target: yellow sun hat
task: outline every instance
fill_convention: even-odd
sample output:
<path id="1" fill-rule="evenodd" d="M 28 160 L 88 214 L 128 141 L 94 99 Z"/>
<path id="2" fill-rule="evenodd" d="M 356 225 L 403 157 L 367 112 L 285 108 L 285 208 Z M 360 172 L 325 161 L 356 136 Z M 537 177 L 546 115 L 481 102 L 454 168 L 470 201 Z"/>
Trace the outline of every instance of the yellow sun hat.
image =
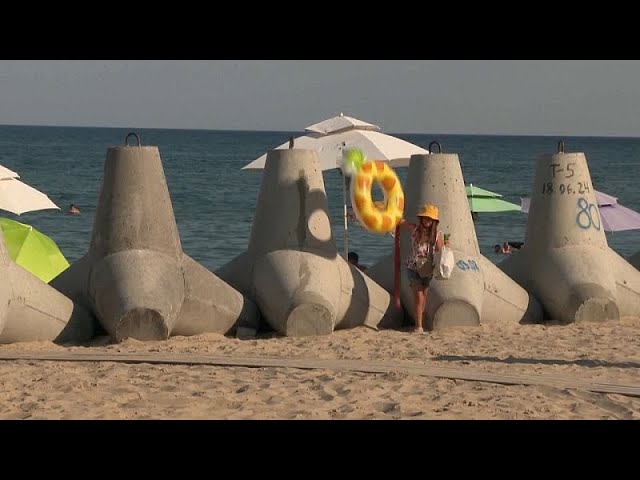
<path id="1" fill-rule="evenodd" d="M 419 217 L 428 217 L 436 221 L 439 221 L 439 215 L 438 208 L 433 205 L 428 204 L 430 205 L 424 205 L 420 210 L 417 215 Z"/>

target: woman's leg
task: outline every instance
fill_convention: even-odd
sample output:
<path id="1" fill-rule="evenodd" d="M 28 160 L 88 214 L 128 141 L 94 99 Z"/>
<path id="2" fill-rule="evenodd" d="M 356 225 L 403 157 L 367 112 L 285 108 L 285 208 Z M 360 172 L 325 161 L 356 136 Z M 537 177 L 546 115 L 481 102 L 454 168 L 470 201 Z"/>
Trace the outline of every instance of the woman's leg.
<path id="1" fill-rule="evenodd" d="M 425 304 L 425 290 L 423 286 L 419 284 L 413 284 L 412 288 L 414 295 L 414 299 L 415 309 L 414 313 L 415 323 L 415 329 L 418 333 L 423 331 L 422 323 Z"/>
<path id="2" fill-rule="evenodd" d="M 422 310 L 424 313 L 426 306 L 428 291 L 429 290 L 428 285 L 425 287 L 424 288 L 422 298 Z"/>

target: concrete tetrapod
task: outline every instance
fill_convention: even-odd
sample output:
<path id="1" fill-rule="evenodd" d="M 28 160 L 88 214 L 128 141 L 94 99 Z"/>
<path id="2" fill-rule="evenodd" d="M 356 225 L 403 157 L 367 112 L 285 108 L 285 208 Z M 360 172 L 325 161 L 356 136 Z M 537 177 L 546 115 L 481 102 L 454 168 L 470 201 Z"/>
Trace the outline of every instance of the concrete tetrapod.
<path id="1" fill-rule="evenodd" d="M 543 155 L 538 159 L 529 212 L 524 246 L 497 266 L 539 299 L 550 319 L 566 323 L 586 321 L 596 322 L 619 319 L 621 315 L 640 315 L 640 273 L 630 264 L 609 248 L 601 221 L 585 153 L 564 153 L 564 144 L 560 141 L 558 154 Z"/>
<path id="2" fill-rule="evenodd" d="M 291 149 L 270 151 L 267 156 L 248 249 L 215 272 L 223 279 L 245 294 L 255 299 L 267 323 L 278 332 L 290 336 L 322 335 L 331 333 L 337 328 L 346 328 L 362 325 L 391 328 L 402 324 L 402 311 L 393 307 L 389 293 L 360 271 L 338 255 L 329 220 L 325 188 L 316 151 Z"/>
<path id="3" fill-rule="evenodd" d="M 534 323 L 542 320 L 542 310 L 538 301 L 498 269 L 495 265 L 480 254 L 474 226 L 467 198 L 459 159 L 456 154 L 431 153 L 427 155 L 412 155 L 407 178 L 405 218 L 416 223 L 416 214 L 423 205 L 432 204 L 439 209 L 439 231 L 450 234 L 450 242 L 456 261 L 456 265 L 449 279 L 434 278 L 428 290 L 423 323 L 429 330 L 457 326 L 475 326 L 492 321 L 528 323 Z M 415 303 L 406 272 L 405 264 L 410 251 L 410 237 L 403 231 L 401 239 L 401 271 L 400 296 L 406 312 L 412 319 L 415 315 Z M 370 276 L 390 291 L 393 287 L 393 259 L 391 255 L 383 258 L 367 271 Z"/>
<path id="4" fill-rule="evenodd" d="M 0 290 L 0 343 L 7 343 L 33 341 L 54 341 L 58 343 L 77 343 L 89 340 L 94 334 L 95 320 L 89 311 L 74 302 L 20 266 L 11 261 L 5 245 L 2 233 L 0 233 Z"/>
<path id="5" fill-rule="evenodd" d="M 104 169 L 104 177 L 95 217 L 92 238 L 88 253 L 52 282 L 57 289 L 91 309 L 105 330 L 118 342 L 129 337 L 141 340 L 163 340 L 172 335 L 191 335 L 208 332 L 229 334 L 239 322 L 257 322 L 258 311 L 254 303 L 185 254 L 182 249 L 171 201 L 158 148 L 151 146 L 125 146 L 108 148 Z"/>

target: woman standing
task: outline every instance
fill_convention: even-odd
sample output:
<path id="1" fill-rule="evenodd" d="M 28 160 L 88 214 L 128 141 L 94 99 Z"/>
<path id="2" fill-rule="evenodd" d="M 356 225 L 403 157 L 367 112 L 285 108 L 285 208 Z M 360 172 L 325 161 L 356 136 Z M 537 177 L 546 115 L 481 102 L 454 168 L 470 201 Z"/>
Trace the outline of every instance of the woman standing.
<path id="1" fill-rule="evenodd" d="M 410 222 L 404 219 L 400 222 L 400 227 L 411 234 L 411 249 L 406 262 L 407 273 L 414 298 L 415 332 L 423 333 L 422 321 L 426 302 L 427 289 L 433 277 L 435 252 L 441 250 L 445 243 L 448 247 L 448 242 L 443 242 L 438 227 L 439 220 L 438 208 L 433 205 L 424 205 L 417 214 L 418 223 Z"/>

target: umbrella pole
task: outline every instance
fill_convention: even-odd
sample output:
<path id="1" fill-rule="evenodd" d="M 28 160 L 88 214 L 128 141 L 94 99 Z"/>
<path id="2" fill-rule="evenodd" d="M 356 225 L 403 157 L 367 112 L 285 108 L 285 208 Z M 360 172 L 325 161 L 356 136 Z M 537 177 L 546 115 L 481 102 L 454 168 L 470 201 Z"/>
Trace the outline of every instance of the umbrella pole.
<path id="1" fill-rule="evenodd" d="M 348 222 L 347 211 L 346 188 L 346 181 L 344 172 L 342 172 L 342 181 L 343 203 L 344 230 L 344 250 L 345 260 L 349 259 L 348 258 Z"/>

